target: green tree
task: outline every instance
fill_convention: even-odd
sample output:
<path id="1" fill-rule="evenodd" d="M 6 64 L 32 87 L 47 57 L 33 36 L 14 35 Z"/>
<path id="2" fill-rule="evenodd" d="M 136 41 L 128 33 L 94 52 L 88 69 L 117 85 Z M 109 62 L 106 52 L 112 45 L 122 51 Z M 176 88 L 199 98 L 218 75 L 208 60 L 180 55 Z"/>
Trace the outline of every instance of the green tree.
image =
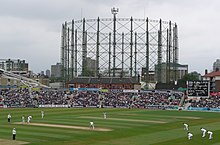
<path id="1" fill-rule="evenodd" d="M 201 74 L 195 71 L 190 73 L 189 73 L 183 76 L 183 78 L 179 80 L 179 82 L 183 82 L 192 81 L 196 81 L 200 80 Z"/>

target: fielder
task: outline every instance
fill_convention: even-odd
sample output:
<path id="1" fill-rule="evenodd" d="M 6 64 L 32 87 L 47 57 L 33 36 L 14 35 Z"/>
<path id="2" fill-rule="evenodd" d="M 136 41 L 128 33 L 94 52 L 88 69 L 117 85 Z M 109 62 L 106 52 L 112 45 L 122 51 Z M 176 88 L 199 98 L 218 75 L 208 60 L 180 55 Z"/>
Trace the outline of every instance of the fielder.
<path id="1" fill-rule="evenodd" d="M 107 117 L 106 112 L 104 112 L 104 119 L 108 118 Z"/>
<path id="2" fill-rule="evenodd" d="M 41 117 L 43 120 L 44 116 L 44 111 L 41 111 Z"/>
<path id="3" fill-rule="evenodd" d="M 210 141 L 213 137 L 212 138 L 213 132 L 209 131 L 207 132 L 209 135 L 209 136 Z"/>
<path id="4" fill-rule="evenodd" d="M 90 121 L 90 127 L 89 125 L 90 129 L 94 129 L 94 122 L 92 121 Z"/>
<path id="5" fill-rule="evenodd" d="M 25 122 L 25 118 L 26 117 L 22 116 L 22 124 L 26 123 Z"/>
<path id="6" fill-rule="evenodd" d="M 8 122 L 9 124 L 11 120 L 11 116 L 9 112 L 8 117 Z"/>
<path id="7" fill-rule="evenodd" d="M 206 134 L 206 132 L 207 130 L 203 128 L 201 128 L 202 134 L 203 139 L 204 138 Z"/>
<path id="8" fill-rule="evenodd" d="M 183 122 L 184 128 L 184 130 L 188 131 L 188 124 L 184 123 Z"/>
<path id="9" fill-rule="evenodd" d="M 32 116 L 28 116 L 27 121 L 28 125 L 29 124 L 32 118 Z"/>
<path id="10" fill-rule="evenodd" d="M 191 140 L 193 135 L 192 133 L 188 132 L 187 136 L 188 134 L 188 140 Z"/>

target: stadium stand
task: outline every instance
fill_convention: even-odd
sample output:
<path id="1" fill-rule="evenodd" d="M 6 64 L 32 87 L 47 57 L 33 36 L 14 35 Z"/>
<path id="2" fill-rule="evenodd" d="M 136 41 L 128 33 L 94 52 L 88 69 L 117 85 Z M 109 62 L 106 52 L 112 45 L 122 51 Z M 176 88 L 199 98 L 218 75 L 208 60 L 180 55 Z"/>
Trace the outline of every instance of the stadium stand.
<path id="1" fill-rule="evenodd" d="M 62 105 L 70 107 L 107 107 L 130 108 L 149 108 L 158 109 L 171 108 L 179 105 L 181 99 L 183 95 L 182 93 L 171 93 L 166 91 L 162 92 L 155 91 L 134 93 L 135 92 L 109 92 L 87 91 L 75 91 L 53 90 L 45 90 L 31 91 L 26 88 L 20 88 L 18 89 L 3 89 L 0 91 L 0 95 L 3 99 L 3 104 L 8 107 L 35 107 L 51 105 Z"/>

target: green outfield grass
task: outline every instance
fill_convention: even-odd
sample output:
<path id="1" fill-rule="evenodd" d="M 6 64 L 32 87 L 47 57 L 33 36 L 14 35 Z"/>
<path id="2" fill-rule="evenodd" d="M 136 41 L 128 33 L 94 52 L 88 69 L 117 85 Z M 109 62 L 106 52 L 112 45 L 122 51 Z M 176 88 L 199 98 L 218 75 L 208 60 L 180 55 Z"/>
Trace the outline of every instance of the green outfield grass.
<path id="1" fill-rule="evenodd" d="M 35 145 L 114 145 L 220 145 L 220 114 L 215 112 L 199 112 L 177 111 L 155 110 L 129 109 L 83 108 L 52 108 L 42 109 L 38 108 L 34 109 L 30 108 L 13 108 L 9 109 L 0 109 L 0 144 L 23 144 L 25 143 Z M 29 114 L 33 116 L 32 123 L 51 124 L 56 126 L 59 125 L 65 125 L 67 128 L 61 127 L 57 127 L 37 126 L 24 124 L 15 124 L 20 122 L 23 114 L 26 118 Z M 213 131 L 213 140 L 209 140 L 207 134 L 206 138 L 202 138 L 200 128 L 203 127 L 209 130 Z M 187 132 L 183 130 L 183 122 L 189 123 L 189 131 L 194 135 L 192 140 L 187 140 Z M 95 128 L 110 129 L 107 131 L 91 130 L 87 129 L 91 120 L 95 123 Z M 12 130 L 15 126 L 17 130 L 17 140 L 12 142 Z M 12 119 L 11 124 L 8 124 L 7 119 L 7 114 L 11 113 Z M 69 128 L 68 126 L 86 127 L 86 129 L 79 129 Z M 44 110 L 45 114 L 45 118 L 41 120 L 41 110 Z M 107 114 L 107 119 L 102 118 L 105 111 Z"/>

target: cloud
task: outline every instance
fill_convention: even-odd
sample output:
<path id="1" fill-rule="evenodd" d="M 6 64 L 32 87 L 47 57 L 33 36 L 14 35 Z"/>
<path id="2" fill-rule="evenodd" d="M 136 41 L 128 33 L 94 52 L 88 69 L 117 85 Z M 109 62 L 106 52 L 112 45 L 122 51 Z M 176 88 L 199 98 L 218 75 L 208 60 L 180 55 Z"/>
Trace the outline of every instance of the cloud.
<path id="1" fill-rule="evenodd" d="M 216 0 L 209 1 L 205 0 L 186 0 L 182 1 L 172 0 L 131 0 L 127 1 L 123 0 L 80 0 L 82 1 L 74 0 L 1 0 L 0 11 L 0 17 L 1 21 L 0 26 L 0 53 L 0 58 L 25 59 L 30 65 L 30 69 L 34 70 L 34 72 L 39 72 L 42 70 L 50 69 L 50 65 L 60 61 L 60 43 L 61 24 L 65 21 L 77 20 L 84 17 L 87 19 L 96 18 L 99 16 L 102 18 L 112 18 L 111 9 L 113 7 L 121 8 L 117 16 L 128 18 L 132 16 L 136 18 L 141 18 L 148 17 L 152 19 L 168 21 L 170 20 L 177 23 L 179 32 L 180 62 L 184 64 L 189 64 L 190 71 L 196 70 L 202 73 L 204 69 L 212 69 L 212 64 L 219 56 L 218 38 L 220 33 L 219 27 L 220 23 L 219 9 L 220 1 Z"/>

